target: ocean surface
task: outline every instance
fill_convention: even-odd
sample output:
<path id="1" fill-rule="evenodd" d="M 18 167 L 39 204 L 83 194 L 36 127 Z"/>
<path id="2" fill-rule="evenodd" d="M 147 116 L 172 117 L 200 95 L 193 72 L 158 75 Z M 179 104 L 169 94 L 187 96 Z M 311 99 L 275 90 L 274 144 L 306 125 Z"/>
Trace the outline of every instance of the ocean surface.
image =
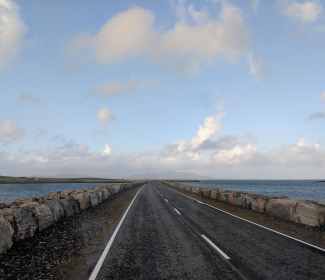
<path id="1" fill-rule="evenodd" d="M 21 199 L 25 198 L 42 196 L 51 192 L 58 191 L 70 190 L 74 190 L 86 188 L 95 186 L 106 185 L 110 185 L 114 183 L 38 183 L 36 184 L 0 184 L 0 202 L 11 202 L 17 199 Z"/>
<path id="2" fill-rule="evenodd" d="M 321 182 L 313 180 L 203 180 L 199 182 L 178 182 L 186 185 L 202 187 L 209 188 L 221 188 L 225 190 L 242 191 L 253 193 L 263 194 L 268 195 L 283 196 L 287 196 L 290 198 L 295 199 L 299 198 L 313 200 L 325 200 L 325 182 Z"/>

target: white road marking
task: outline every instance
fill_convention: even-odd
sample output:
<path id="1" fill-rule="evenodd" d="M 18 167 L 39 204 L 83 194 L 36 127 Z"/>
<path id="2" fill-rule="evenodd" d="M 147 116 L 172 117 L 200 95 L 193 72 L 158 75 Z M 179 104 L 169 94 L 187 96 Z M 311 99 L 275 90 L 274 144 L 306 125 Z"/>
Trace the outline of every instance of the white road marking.
<path id="1" fill-rule="evenodd" d="M 159 195 L 164 196 L 162 194 Z"/>
<path id="2" fill-rule="evenodd" d="M 215 209 L 229 215 L 242 220 L 260 227 L 270 231 L 286 237 L 299 242 L 322 251 L 325 252 L 325 249 L 309 243 L 298 239 L 283 233 L 277 231 L 266 227 L 261 225 L 245 219 L 232 214 L 220 209 L 210 205 L 197 200 L 199 202 L 207 206 Z M 168 189 L 186 197 L 193 199 L 193 198 L 176 191 L 173 190 L 169 188 Z M 168 187 L 166 187 L 164 186 L 166 188 Z M 161 185 L 163 186 L 162 184 Z"/>
<path id="3" fill-rule="evenodd" d="M 231 258 L 229 257 L 219 248 L 209 239 L 204 235 L 201 235 L 203 238 L 204 239 L 216 250 L 226 259 L 228 260 Z"/>
<path id="4" fill-rule="evenodd" d="M 123 216 L 114 232 L 109 241 L 97 264 L 92 273 L 89 279 L 90 280 L 95 280 L 103 263 L 112 244 L 128 212 L 138 194 L 141 190 L 142 190 L 143 186 L 137 193 L 131 202 L 129 206 Z"/>
<path id="5" fill-rule="evenodd" d="M 167 201 L 169 200 L 165 199 L 167 203 L 169 202 Z"/>
<path id="6" fill-rule="evenodd" d="M 177 213 L 180 215 L 182 214 L 175 208 L 174 209 L 176 212 Z"/>

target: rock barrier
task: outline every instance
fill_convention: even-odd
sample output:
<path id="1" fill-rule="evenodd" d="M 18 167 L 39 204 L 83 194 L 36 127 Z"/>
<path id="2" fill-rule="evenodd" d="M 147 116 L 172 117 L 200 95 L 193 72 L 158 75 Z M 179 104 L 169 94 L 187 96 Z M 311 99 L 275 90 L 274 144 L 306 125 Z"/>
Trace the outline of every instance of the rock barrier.
<path id="1" fill-rule="evenodd" d="M 52 192 L 46 195 L 39 197 L 35 197 L 24 199 L 16 200 L 11 203 L 0 203 L 0 254 L 4 253 L 12 247 L 14 243 L 34 236 L 37 231 L 41 231 L 57 222 L 65 217 L 70 217 L 79 212 L 85 210 L 90 207 L 93 207 L 106 200 L 113 195 L 130 188 L 145 184 L 145 181 L 137 181 L 133 183 L 123 183 L 111 185 L 105 185 L 83 189 L 68 191 L 62 191 Z"/>
<path id="2" fill-rule="evenodd" d="M 286 196 L 279 197 L 275 196 L 269 196 L 261 194 L 224 190 L 220 188 L 216 189 L 212 188 L 202 188 L 194 186 L 190 186 L 172 182 L 162 181 L 163 184 L 203 196 L 242 207 L 248 209 L 273 216 L 289 221 L 315 227 L 325 227 L 325 201 L 319 201 L 300 199 L 291 199 Z"/>

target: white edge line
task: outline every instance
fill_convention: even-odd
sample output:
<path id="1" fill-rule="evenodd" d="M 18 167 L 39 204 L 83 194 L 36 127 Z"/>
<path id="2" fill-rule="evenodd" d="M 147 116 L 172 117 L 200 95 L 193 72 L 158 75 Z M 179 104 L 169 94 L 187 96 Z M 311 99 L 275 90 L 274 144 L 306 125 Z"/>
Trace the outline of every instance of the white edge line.
<path id="1" fill-rule="evenodd" d="M 174 209 L 180 216 L 181 214 L 175 207 Z"/>
<path id="2" fill-rule="evenodd" d="M 196 201 L 200 202 L 200 203 L 215 209 L 229 215 L 242 220 L 260 227 L 270 231 L 286 237 L 304 244 L 322 251 L 325 252 L 325 249 L 312 244 L 298 239 L 293 237 L 277 231 L 261 225 L 245 219 L 232 214 L 220 209 L 205 203 L 198 200 Z M 176 191 L 173 190 L 169 188 L 169 189 L 186 197 L 193 199 L 193 198 Z M 162 183 L 161 185 L 163 186 Z"/>
<path id="3" fill-rule="evenodd" d="M 138 194 L 144 186 L 137 192 L 137 193 L 131 202 L 129 206 L 123 216 L 114 232 L 109 241 L 99 260 L 92 273 L 89 279 L 90 280 L 95 280 L 103 263 L 112 244 L 118 232 L 118 231 L 122 224 L 129 210 Z"/>
<path id="4" fill-rule="evenodd" d="M 210 245 L 222 255 L 225 259 L 229 260 L 231 258 L 229 257 L 218 247 L 209 239 L 204 235 L 201 235 Z"/>

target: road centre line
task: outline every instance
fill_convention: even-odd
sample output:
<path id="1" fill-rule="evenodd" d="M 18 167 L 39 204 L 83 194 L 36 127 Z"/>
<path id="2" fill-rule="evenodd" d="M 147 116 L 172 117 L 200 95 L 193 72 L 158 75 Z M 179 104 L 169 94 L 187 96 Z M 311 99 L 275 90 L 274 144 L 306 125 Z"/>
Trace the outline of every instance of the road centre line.
<path id="1" fill-rule="evenodd" d="M 109 241 L 99 260 L 92 273 L 89 279 L 90 280 L 95 280 L 103 263 L 112 244 L 123 222 L 129 210 L 138 194 L 142 189 L 144 186 L 136 193 L 136 194 L 132 201 L 131 202 L 123 216 L 114 232 Z M 147 185 L 146 183 L 145 187 Z"/>
<path id="2" fill-rule="evenodd" d="M 204 235 L 201 235 L 203 239 L 207 242 L 217 251 L 226 259 L 228 260 L 231 258 L 229 257 L 218 247 L 209 239 Z"/>
<path id="3" fill-rule="evenodd" d="M 167 203 L 169 202 L 167 201 L 169 200 L 165 199 Z"/>
<path id="4" fill-rule="evenodd" d="M 299 242 L 306 245 L 322 251 L 325 252 L 325 249 L 307 242 L 300 240 L 296 238 L 283 233 L 277 231 L 261 225 L 243 218 L 237 216 L 220 209 L 205 203 L 195 199 L 198 202 L 202 204 L 215 209 L 219 211 L 234 217 L 252 224 L 262 228 L 278 234 L 286 237 Z M 188 198 L 193 199 L 193 198 L 181 193 L 168 188 L 170 190 L 175 192 Z M 160 183 L 163 187 L 167 188 L 167 187 L 164 186 Z"/>
<path id="5" fill-rule="evenodd" d="M 175 208 L 174 209 L 176 212 L 177 213 L 180 215 L 182 214 Z"/>

